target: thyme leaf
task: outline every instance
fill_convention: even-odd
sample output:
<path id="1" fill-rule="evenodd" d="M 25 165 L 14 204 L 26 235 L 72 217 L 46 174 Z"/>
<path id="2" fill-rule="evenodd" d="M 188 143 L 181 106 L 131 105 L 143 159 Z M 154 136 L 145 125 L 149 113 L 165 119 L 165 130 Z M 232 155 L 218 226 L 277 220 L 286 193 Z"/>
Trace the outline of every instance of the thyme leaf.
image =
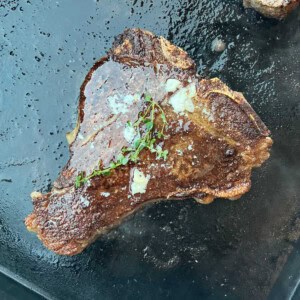
<path id="1" fill-rule="evenodd" d="M 123 147 L 120 154 L 117 157 L 116 161 L 112 161 L 109 166 L 106 168 L 93 171 L 90 175 L 86 176 L 82 172 L 75 178 L 75 188 L 78 188 L 92 178 L 96 176 L 109 176 L 113 170 L 120 166 L 128 164 L 130 162 L 134 163 L 138 161 L 140 152 L 144 149 L 148 149 L 152 153 L 156 153 L 156 158 L 167 160 L 168 150 L 163 150 L 160 145 L 155 145 L 158 137 L 160 139 L 165 137 L 164 132 L 165 127 L 167 124 L 167 120 L 164 112 L 162 108 L 158 103 L 154 101 L 151 95 L 147 94 L 144 97 L 144 101 L 148 104 L 144 112 L 140 114 L 138 120 L 132 124 L 129 120 L 126 124 L 126 126 L 134 128 L 137 133 L 138 138 L 136 139 L 131 147 Z M 155 123 L 155 118 L 158 113 L 162 121 L 162 125 L 160 129 Z"/>

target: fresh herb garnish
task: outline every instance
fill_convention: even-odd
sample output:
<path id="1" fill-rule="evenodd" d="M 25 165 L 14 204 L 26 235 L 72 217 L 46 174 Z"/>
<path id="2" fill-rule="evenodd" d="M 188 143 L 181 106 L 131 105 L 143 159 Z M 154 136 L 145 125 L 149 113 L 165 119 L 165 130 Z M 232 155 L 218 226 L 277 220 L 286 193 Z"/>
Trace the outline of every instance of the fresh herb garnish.
<path id="1" fill-rule="evenodd" d="M 84 184 L 93 177 L 102 175 L 109 176 L 112 170 L 117 168 L 120 166 L 125 165 L 129 162 L 138 162 L 140 153 L 144 149 L 148 149 L 152 153 L 156 153 L 156 158 L 166 160 L 168 155 L 168 150 L 163 150 L 161 146 L 156 144 L 157 140 L 165 137 L 164 132 L 167 122 L 165 114 L 162 108 L 158 103 L 154 101 L 150 94 L 144 95 L 144 101 L 148 104 L 144 112 L 140 114 L 138 120 L 132 124 L 129 120 L 126 125 L 133 128 L 137 137 L 131 146 L 132 147 L 123 147 L 120 154 L 117 156 L 117 160 L 110 163 L 109 167 L 103 169 L 95 170 L 89 175 L 86 177 L 84 173 L 80 173 L 76 178 L 75 183 L 75 188 L 79 188 L 83 184 Z M 161 128 L 157 128 L 155 124 L 155 118 L 158 114 L 162 122 Z"/>

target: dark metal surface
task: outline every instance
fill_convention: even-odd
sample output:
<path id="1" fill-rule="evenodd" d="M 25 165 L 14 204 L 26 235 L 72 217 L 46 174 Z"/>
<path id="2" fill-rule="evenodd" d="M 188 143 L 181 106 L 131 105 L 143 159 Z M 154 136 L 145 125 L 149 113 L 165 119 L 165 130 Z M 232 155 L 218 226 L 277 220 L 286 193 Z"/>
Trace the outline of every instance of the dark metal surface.
<path id="1" fill-rule="evenodd" d="M 269 299 L 276 300 L 284 299 L 288 299 L 295 300 L 300 299 L 300 271 L 299 267 L 300 247 L 300 240 L 296 243 L 295 248 L 291 254 L 290 254 L 287 262 L 281 271 L 279 276 L 270 294 L 269 295 Z"/>
<path id="2" fill-rule="evenodd" d="M 41 299 L 39 296 L 27 289 L 22 285 L 18 284 L 16 284 L 14 280 L 8 277 L 3 275 L 0 272 L 0 284 L 1 288 L 0 293 L 0 297 L 1 299 L 10 300 L 27 299 L 36 300 Z"/>
<path id="3" fill-rule="evenodd" d="M 288 270 L 284 278 L 280 273 L 299 236 L 300 224 L 299 214 L 300 150 L 300 50 L 299 9 L 284 22 L 264 19 L 253 11 L 244 10 L 240 1 L 215 0 L 191 1 L 176 0 L 172 1 L 109 0 L 13 1 L 0 1 L 0 254 L 0 264 L 53 298 L 62 299 L 114 299 L 119 297 L 127 299 L 182 299 L 266 299 L 277 279 L 277 290 L 283 291 L 282 282 L 290 276 L 296 276 L 298 268 Z M 102 56 L 110 46 L 114 36 L 123 31 L 124 27 L 141 27 L 162 35 L 183 48 L 195 59 L 201 74 L 211 77 L 218 76 L 232 88 L 242 92 L 273 133 L 274 144 L 270 160 L 253 174 L 253 187 L 249 193 L 236 202 L 220 200 L 208 206 L 199 205 L 192 201 L 152 204 L 137 213 L 119 227 L 101 238 L 82 254 L 74 257 L 60 257 L 46 250 L 35 236 L 26 231 L 22 220 L 32 209 L 29 193 L 34 190 L 47 190 L 68 158 L 68 148 L 64 133 L 74 127 L 79 88 L 87 72 L 95 60 Z M 226 42 L 226 50 L 221 53 L 212 52 L 211 43 L 217 36 Z M 288 298 L 293 291 L 291 286 L 281 297 Z M 297 254 L 293 264 L 300 264 Z"/>
<path id="4" fill-rule="evenodd" d="M 28 281 L 7 269 L 1 266 L 0 267 L 0 299 L 7 300 L 17 300 L 22 299 L 39 300 L 47 298 L 52 298 L 47 292 L 42 290 L 37 286 Z"/>

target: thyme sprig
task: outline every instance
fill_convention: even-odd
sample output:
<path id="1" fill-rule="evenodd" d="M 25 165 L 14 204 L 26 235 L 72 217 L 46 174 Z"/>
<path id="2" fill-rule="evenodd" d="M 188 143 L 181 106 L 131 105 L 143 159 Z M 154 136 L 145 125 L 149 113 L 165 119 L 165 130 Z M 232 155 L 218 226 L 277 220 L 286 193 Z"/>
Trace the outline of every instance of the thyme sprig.
<path id="1" fill-rule="evenodd" d="M 123 147 L 120 154 L 117 157 L 116 161 L 112 161 L 108 167 L 93 171 L 89 176 L 85 176 L 84 172 L 80 173 L 76 178 L 75 183 L 75 188 L 79 188 L 83 184 L 84 184 L 93 177 L 102 175 L 107 176 L 111 174 L 111 171 L 130 162 L 138 162 L 140 153 L 144 149 L 148 149 L 152 153 L 156 153 L 156 158 L 166 160 L 168 155 L 168 150 L 163 150 L 161 146 L 157 144 L 157 139 L 161 139 L 165 137 L 164 133 L 167 122 L 165 114 L 162 108 L 149 94 L 144 95 L 144 101 L 148 104 L 144 112 L 140 114 L 138 120 L 133 123 L 129 121 L 127 122 L 126 126 L 133 129 L 136 134 L 136 138 L 130 147 Z M 157 115 L 161 118 L 162 124 L 160 128 L 154 123 Z"/>

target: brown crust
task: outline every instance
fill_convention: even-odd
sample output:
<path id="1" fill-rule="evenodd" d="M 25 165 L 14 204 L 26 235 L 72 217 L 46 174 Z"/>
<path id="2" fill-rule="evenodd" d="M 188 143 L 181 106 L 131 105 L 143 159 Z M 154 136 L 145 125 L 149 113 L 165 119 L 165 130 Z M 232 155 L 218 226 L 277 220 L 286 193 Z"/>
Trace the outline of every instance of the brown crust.
<path id="1" fill-rule="evenodd" d="M 193 198 L 200 203 L 208 204 L 217 197 L 235 199 L 240 197 L 250 189 L 251 183 L 250 179 L 252 168 L 261 165 L 269 156 L 269 150 L 272 144 L 269 131 L 241 94 L 231 90 L 218 79 L 199 79 L 195 71 L 194 63 L 183 50 L 174 46 L 164 39 L 139 29 L 128 29 L 118 37 L 108 55 L 99 60 L 88 73 L 80 90 L 79 115 L 80 126 L 76 138 L 70 145 L 71 158 L 62 171 L 51 192 L 43 195 L 39 193 L 32 193 L 34 211 L 24 221 L 30 231 L 35 231 L 46 247 L 61 255 L 73 255 L 81 252 L 100 235 L 119 223 L 146 203 L 168 199 L 181 200 Z M 128 120 L 135 122 L 138 113 L 144 109 L 143 101 L 138 101 L 126 112 L 112 116 L 108 109 L 108 99 L 116 100 L 118 96 L 132 95 L 138 92 L 142 93 L 145 89 L 163 106 L 168 120 L 167 139 L 162 141 L 164 149 L 168 149 L 169 153 L 167 161 L 157 160 L 154 154 L 147 151 L 142 152 L 140 161 L 135 164 L 130 164 L 117 168 L 109 177 L 95 177 L 86 185 L 76 190 L 73 185 L 75 177 L 82 170 L 93 170 L 100 158 L 103 164 L 110 162 L 119 151 L 125 142 L 122 130 Z M 168 78 L 176 78 L 184 86 L 195 85 L 196 95 L 193 99 L 195 111 L 179 116 L 168 103 L 173 92 L 165 93 L 164 84 Z M 133 195 L 130 188 L 134 168 L 151 177 L 147 185 L 147 192 Z"/>
<path id="2" fill-rule="evenodd" d="M 256 10 L 260 13 L 267 17 L 271 18 L 275 18 L 280 20 L 283 19 L 290 13 L 299 6 L 300 0 L 247 0 L 243 0 L 243 3 L 246 8 L 252 8 Z"/>
<path id="3" fill-rule="evenodd" d="M 86 76 L 84 81 L 80 88 L 80 99 L 78 107 L 79 122 L 80 124 L 83 120 L 84 114 L 84 108 L 85 96 L 84 91 L 87 84 L 91 78 L 92 75 L 95 69 L 96 69 L 109 60 L 109 58 L 108 56 L 104 56 L 98 60 L 90 70 Z"/>
<path id="4" fill-rule="evenodd" d="M 197 70 L 194 62 L 184 50 L 171 44 L 169 41 L 162 37 L 158 37 L 147 31 L 137 28 L 125 30 L 121 35 L 117 36 L 109 55 L 115 60 L 127 64 L 149 64 L 153 65 L 162 64 L 166 64 L 193 73 Z"/>

